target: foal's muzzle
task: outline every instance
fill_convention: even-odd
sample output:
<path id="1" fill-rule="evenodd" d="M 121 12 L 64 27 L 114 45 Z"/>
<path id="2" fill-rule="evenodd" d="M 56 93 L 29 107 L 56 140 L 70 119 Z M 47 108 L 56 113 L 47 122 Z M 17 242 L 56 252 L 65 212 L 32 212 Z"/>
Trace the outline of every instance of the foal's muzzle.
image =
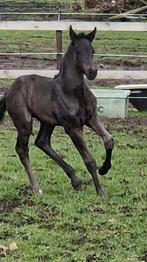
<path id="1" fill-rule="evenodd" d="M 97 69 L 90 69 L 87 76 L 88 79 L 91 80 L 95 79 L 97 75 Z"/>
<path id="2" fill-rule="evenodd" d="M 97 74 L 97 69 L 95 67 L 91 67 L 85 66 L 84 70 L 84 74 L 86 75 L 89 80 L 92 80 L 96 78 Z"/>

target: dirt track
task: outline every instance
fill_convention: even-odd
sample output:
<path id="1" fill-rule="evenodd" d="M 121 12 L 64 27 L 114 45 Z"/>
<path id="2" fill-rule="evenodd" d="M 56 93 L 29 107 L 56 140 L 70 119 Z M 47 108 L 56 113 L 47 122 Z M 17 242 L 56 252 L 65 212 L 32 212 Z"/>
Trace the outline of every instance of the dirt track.
<path id="1" fill-rule="evenodd" d="M 44 68 L 51 69 L 56 69 L 56 60 L 51 60 L 46 58 L 42 59 L 36 58 L 32 58 L 25 56 L 0 56 L 0 69 L 8 70 L 9 69 L 46 69 Z"/>
<path id="2" fill-rule="evenodd" d="M 56 59 L 40 58 L 34 58 L 27 56 L 8 56 L 4 55 L 6 56 L 0 56 L 0 69 L 32 69 L 30 68 L 35 69 L 33 68 L 40 69 L 45 69 L 43 68 L 52 69 L 56 69 Z M 102 62 L 100 61 L 102 60 L 97 58 L 97 60 L 96 64 L 98 69 L 102 69 L 107 70 L 111 69 L 114 70 L 147 70 L 147 64 L 140 60 L 140 62 L 138 59 L 137 63 L 134 64 L 129 61 L 124 61 L 120 62 L 120 61 L 114 63 L 106 60 L 107 61 Z"/>

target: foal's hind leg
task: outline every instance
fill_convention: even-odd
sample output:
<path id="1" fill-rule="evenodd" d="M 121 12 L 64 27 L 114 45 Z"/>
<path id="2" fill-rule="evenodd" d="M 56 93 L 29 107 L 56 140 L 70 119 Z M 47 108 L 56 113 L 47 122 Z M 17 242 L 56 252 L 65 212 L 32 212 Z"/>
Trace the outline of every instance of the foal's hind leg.
<path id="1" fill-rule="evenodd" d="M 51 136 L 54 129 L 54 126 L 41 124 L 39 132 L 35 142 L 35 145 L 41 149 L 43 151 L 57 163 L 65 172 L 70 179 L 71 181 L 71 183 L 74 189 L 80 189 L 82 183 L 80 179 L 78 179 L 73 168 L 64 161 L 54 150 L 51 146 Z"/>
<path id="2" fill-rule="evenodd" d="M 94 130 L 98 135 L 100 135 L 103 141 L 105 147 L 106 153 L 106 157 L 104 162 L 103 163 L 102 167 L 99 168 L 99 174 L 102 175 L 106 174 L 111 167 L 111 163 L 112 151 L 114 146 L 114 142 L 111 134 L 105 129 L 103 125 L 99 120 L 97 116 L 93 116 L 87 124 L 87 126 L 88 126 Z"/>
<path id="3" fill-rule="evenodd" d="M 103 194 L 104 191 L 103 190 L 100 184 L 97 173 L 97 169 L 95 160 L 93 158 L 89 152 L 86 146 L 86 144 L 83 138 L 83 133 L 81 129 L 77 129 L 71 128 L 73 129 L 66 129 L 67 134 L 69 135 L 73 142 L 75 146 L 81 155 L 85 164 L 87 168 L 87 169 L 91 175 L 96 189 L 96 192 L 99 194 Z"/>
<path id="4" fill-rule="evenodd" d="M 28 147 L 29 139 L 32 129 L 32 121 L 31 116 L 27 115 L 27 119 L 25 119 L 25 115 L 22 114 L 22 117 L 20 118 L 17 116 L 15 119 L 11 116 L 15 126 L 16 126 L 18 133 L 18 135 L 15 149 L 19 157 L 21 162 L 24 167 L 27 174 L 30 182 L 30 186 L 33 191 L 41 193 L 41 190 L 40 190 L 35 177 L 32 174 L 29 157 L 29 149 Z"/>
<path id="5" fill-rule="evenodd" d="M 20 160 L 23 165 L 28 176 L 30 182 L 30 186 L 32 190 L 32 191 L 41 193 L 41 190 L 40 190 L 35 177 L 32 174 L 31 165 L 30 167 L 29 153 L 28 155 L 29 150 L 28 145 L 29 139 L 29 135 L 23 132 L 24 133 L 19 133 L 17 139 L 16 147 L 16 151 L 19 156 Z"/>

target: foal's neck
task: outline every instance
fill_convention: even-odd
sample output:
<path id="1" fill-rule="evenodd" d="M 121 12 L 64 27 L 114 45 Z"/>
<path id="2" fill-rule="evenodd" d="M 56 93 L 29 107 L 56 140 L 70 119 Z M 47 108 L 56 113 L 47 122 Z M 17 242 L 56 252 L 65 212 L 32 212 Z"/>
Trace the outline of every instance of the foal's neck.
<path id="1" fill-rule="evenodd" d="M 75 56 L 73 48 L 71 44 L 70 45 L 68 49 L 63 58 L 59 74 L 57 78 L 61 81 L 62 85 L 62 88 L 67 92 L 72 92 L 76 89 L 83 89 L 84 87 L 84 76 L 82 72 L 80 71 L 76 65 Z"/>

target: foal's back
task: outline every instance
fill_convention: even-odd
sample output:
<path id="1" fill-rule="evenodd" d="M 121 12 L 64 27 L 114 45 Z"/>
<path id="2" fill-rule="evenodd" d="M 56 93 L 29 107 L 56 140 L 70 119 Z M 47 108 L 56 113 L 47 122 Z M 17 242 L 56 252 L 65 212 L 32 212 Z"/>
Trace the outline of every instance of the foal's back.
<path id="1" fill-rule="evenodd" d="M 22 76 L 16 79 L 13 83 L 8 92 L 6 100 L 7 109 L 10 115 L 11 116 L 19 114 L 19 113 L 23 115 L 30 113 L 32 117 L 33 116 L 39 119 L 40 119 L 40 113 L 41 115 L 41 119 L 43 115 L 44 116 L 42 120 L 44 121 L 48 120 L 47 117 L 49 118 L 51 108 L 51 104 L 53 100 L 53 96 L 56 80 L 49 78 L 37 75 L 25 75 L 27 76 Z"/>
<path id="2" fill-rule="evenodd" d="M 11 97 L 11 99 L 14 98 L 14 99 L 19 97 L 17 96 L 22 96 L 30 100 L 32 99 L 39 94 L 39 97 L 42 98 L 42 96 L 45 96 L 51 93 L 53 88 L 55 84 L 55 80 L 51 78 L 41 76 L 33 74 L 34 75 L 26 75 L 19 77 L 15 80 L 10 88 L 8 93 L 7 98 Z"/>

